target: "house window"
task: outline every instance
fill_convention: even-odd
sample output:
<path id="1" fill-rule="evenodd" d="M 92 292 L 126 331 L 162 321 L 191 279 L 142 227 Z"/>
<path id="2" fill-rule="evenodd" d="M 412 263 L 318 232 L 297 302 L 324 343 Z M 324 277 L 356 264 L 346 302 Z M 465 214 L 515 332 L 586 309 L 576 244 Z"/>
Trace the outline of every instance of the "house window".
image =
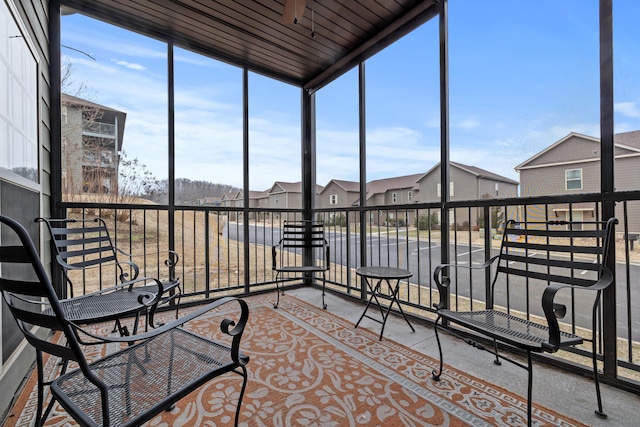
<path id="1" fill-rule="evenodd" d="M 395 193 L 392 193 L 392 203 L 397 203 L 397 193 L 393 192 Z"/>
<path id="2" fill-rule="evenodd" d="M 2 36 L 0 42 L 0 93 L 2 97 L 0 104 L 0 167 L 36 183 L 39 182 L 38 158 L 39 150 L 38 130 L 39 126 L 38 68 L 38 59 L 34 53 L 33 46 L 22 22 L 19 18 L 12 2 L 0 1 L 0 32 Z"/>
<path id="3" fill-rule="evenodd" d="M 330 197 L 330 205 L 336 205 L 338 202 L 338 195 L 336 194 L 331 194 Z"/>
<path id="4" fill-rule="evenodd" d="M 450 191 L 450 197 L 453 197 L 454 195 L 454 182 L 450 182 L 450 188 L 449 193 Z M 437 185 L 437 197 L 441 197 L 441 185 L 439 182 Z"/>
<path id="5" fill-rule="evenodd" d="M 570 170 L 566 170 L 565 174 L 566 190 L 578 190 L 582 189 L 582 169 L 574 169 Z"/>
<path id="6" fill-rule="evenodd" d="M 67 106 L 62 106 L 61 109 L 62 122 L 63 124 L 67 124 L 68 122 L 68 115 Z"/>
<path id="7" fill-rule="evenodd" d="M 413 201 L 413 192 L 410 190 L 409 190 L 407 195 L 407 199 L 409 203 L 412 203 Z"/>
<path id="8" fill-rule="evenodd" d="M 279 200 L 279 196 L 277 195 L 275 195 L 274 200 L 275 204 L 278 204 Z"/>

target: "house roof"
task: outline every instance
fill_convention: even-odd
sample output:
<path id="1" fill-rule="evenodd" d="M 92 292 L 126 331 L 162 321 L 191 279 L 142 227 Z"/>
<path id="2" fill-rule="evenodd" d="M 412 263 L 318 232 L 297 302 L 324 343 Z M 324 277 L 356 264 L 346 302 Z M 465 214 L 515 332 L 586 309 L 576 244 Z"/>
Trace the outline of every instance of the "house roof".
<path id="1" fill-rule="evenodd" d="M 367 183 L 367 200 L 376 194 L 380 194 L 395 189 L 418 189 L 417 181 L 424 174 L 415 174 L 396 177 L 374 180 Z"/>
<path id="2" fill-rule="evenodd" d="M 164 1 L 134 0 L 62 0 L 62 14 L 69 14 L 78 11 L 124 28 L 163 40 L 172 40 L 176 46 L 189 49 L 238 66 L 245 66 L 252 71 L 311 90 L 316 90 L 386 47 L 437 15 L 438 7 L 435 0 L 372 0 L 368 1 L 260 0 L 249 1 L 227 0 L 208 1 L 196 0 Z M 293 22 L 293 6 L 298 6 L 301 13 L 296 14 L 297 26 Z"/>
<path id="3" fill-rule="evenodd" d="M 357 192 L 360 190 L 360 186 L 359 182 L 353 181 L 339 180 L 335 179 L 331 179 L 323 189 L 322 191 L 330 186 L 331 182 L 335 184 L 342 189 L 347 192 Z"/>
<path id="4" fill-rule="evenodd" d="M 100 110 L 112 112 L 121 114 L 126 116 L 126 113 L 119 110 L 96 103 L 85 99 L 74 96 L 68 94 L 62 93 L 61 96 L 61 103 L 65 104 L 88 107 L 95 108 Z"/>
<path id="5" fill-rule="evenodd" d="M 61 93 L 61 103 L 69 105 L 97 109 L 102 113 L 102 117 L 95 121 L 109 120 L 114 119 L 113 121 L 117 124 L 117 151 L 121 151 L 123 145 L 124 131 L 126 119 L 126 113 L 103 105 L 92 102 L 88 100 L 67 94 Z"/>
<path id="6" fill-rule="evenodd" d="M 290 182 L 276 181 L 273 185 L 267 192 L 268 193 L 280 192 L 295 193 L 302 193 L 302 182 L 293 182 L 295 183 Z M 319 194 L 323 189 L 323 187 L 319 185 L 316 185 L 316 194 Z M 281 191 L 277 191 L 277 187 L 279 187 Z"/>
<path id="7" fill-rule="evenodd" d="M 205 197 L 203 200 L 205 204 L 215 204 L 220 202 L 222 198 L 221 196 L 208 196 L 210 197 Z"/>
<path id="8" fill-rule="evenodd" d="M 249 194 L 249 198 L 252 199 L 259 199 L 268 197 L 269 193 L 269 190 L 264 190 L 266 191 L 250 191 Z"/>
<path id="9" fill-rule="evenodd" d="M 471 174 L 476 176 L 478 178 L 482 178 L 517 185 L 519 184 L 519 182 L 484 169 L 474 166 L 465 165 L 457 162 L 450 162 L 450 166 L 463 170 Z M 430 169 L 417 180 L 419 180 L 432 173 L 440 167 L 440 163 L 438 163 Z"/>
<path id="10" fill-rule="evenodd" d="M 595 137 L 590 136 L 574 132 L 572 132 L 544 149 L 515 167 L 515 171 L 519 172 L 524 169 L 537 159 L 569 140 L 577 137 L 595 143 L 600 143 L 600 139 Z M 614 134 L 614 143 L 615 147 L 640 154 L 640 131 L 632 131 Z M 577 151 L 575 160 L 588 160 L 581 152 Z"/>

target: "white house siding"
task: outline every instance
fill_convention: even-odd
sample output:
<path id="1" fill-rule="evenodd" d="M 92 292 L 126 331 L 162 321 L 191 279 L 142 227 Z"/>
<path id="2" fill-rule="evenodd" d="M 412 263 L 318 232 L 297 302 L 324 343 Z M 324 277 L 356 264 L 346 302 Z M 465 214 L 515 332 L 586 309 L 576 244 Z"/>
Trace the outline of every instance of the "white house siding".
<path id="1" fill-rule="evenodd" d="M 38 72 L 37 81 L 39 106 L 38 110 L 39 165 L 40 183 L 29 183 L 22 185 L 9 174 L 0 176 L 0 198 L 3 198 L 3 189 L 16 185 L 26 190 L 23 200 L 30 200 L 29 206 L 40 215 L 50 210 L 50 178 L 51 174 L 50 155 L 51 148 L 50 135 L 50 87 L 48 41 L 48 0 L 32 1 L 0 0 L 3 8 L 17 12 L 19 19 L 18 25 L 24 29 L 26 37 L 38 58 Z M 17 347 L 4 344 L 9 335 L 17 333 L 14 321 L 7 315 L 3 315 L 1 337 L 2 362 L 0 370 L 0 415 L 7 410 L 22 381 L 35 359 L 34 352 L 24 339 Z M 50 265 L 50 254 L 46 251 L 40 250 L 46 267 Z M 24 223 L 34 218 L 13 217 Z M 40 241 L 41 248 L 48 248 L 48 241 Z M 4 207 L 1 213 L 14 216 Z"/>

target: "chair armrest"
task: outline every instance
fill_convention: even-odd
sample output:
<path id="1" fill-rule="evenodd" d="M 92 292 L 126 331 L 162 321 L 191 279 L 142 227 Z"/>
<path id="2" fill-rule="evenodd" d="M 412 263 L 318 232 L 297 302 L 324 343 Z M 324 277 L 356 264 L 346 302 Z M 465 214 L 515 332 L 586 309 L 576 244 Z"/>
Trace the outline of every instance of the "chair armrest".
<path id="1" fill-rule="evenodd" d="M 272 245 L 272 270 L 276 270 L 277 268 L 276 256 L 277 257 L 276 249 L 278 245 L 274 245 L 273 247 Z"/>
<path id="2" fill-rule="evenodd" d="M 181 326 L 197 318 L 210 311 L 230 302 L 235 301 L 240 305 L 241 312 L 239 318 L 236 320 L 225 318 L 221 321 L 220 328 L 222 332 L 232 337 L 232 357 L 235 362 L 244 365 L 247 361 L 243 358 L 239 357 L 240 352 L 239 343 L 248 319 L 249 313 L 248 305 L 244 300 L 234 297 L 223 297 L 192 312 L 178 319 L 146 332 L 128 336 L 104 336 L 92 333 L 75 324 L 72 324 L 80 343 L 84 345 L 92 345 L 104 343 L 122 343 L 133 344 L 137 342 L 147 340 L 154 337 Z M 97 341 L 84 341 L 77 332 L 92 338 Z"/>
<path id="3" fill-rule="evenodd" d="M 330 247 L 328 244 L 327 240 L 325 238 L 324 242 L 325 248 L 324 247 L 326 259 L 325 270 L 329 270 L 330 268 Z"/>
<path id="4" fill-rule="evenodd" d="M 470 270 L 475 269 L 484 269 L 489 267 L 499 258 L 498 254 L 478 266 L 457 264 L 440 264 L 434 269 L 433 278 L 438 288 L 440 299 L 438 303 L 434 304 L 434 308 L 438 310 L 446 308 L 447 297 L 446 290 L 450 284 L 450 278 L 444 275 L 444 270 L 449 267 L 466 268 Z"/>
<path id="5" fill-rule="evenodd" d="M 562 318 L 567 308 L 561 304 L 554 303 L 555 296 L 559 290 L 566 288 L 584 290 L 588 290 L 597 292 L 593 307 L 593 319 L 595 319 L 595 311 L 599 302 L 601 291 L 613 283 L 613 275 L 608 268 L 604 267 L 599 280 L 590 286 L 583 286 L 557 283 L 553 283 L 546 287 L 543 293 L 541 301 L 549 330 L 549 346 L 546 350 L 553 353 L 559 349 L 560 341 L 560 330 L 558 322 L 558 318 Z"/>
<path id="6" fill-rule="evenodd" d="M 117 252 L 129 258 L 130 261 L 120 261 L 119 264 L 128 264 L 132 266 L 136 272 L 136 275 L 130 280 L 134 280 L 136 278 L 139 271 L 139 267 L 132 261 L 134 257 L 139 257 L 157 255 L 167 253 L 168 255 L 167 259 L 165 259 L 164 263 L 169 269 L 169 281 L 174 282 L 177 280 L 175 276 L 175 267 L 178 263 L 179 259 L 178 253 L 174 250 L 168 249 L 164 251 L 154 252 L 146 252 L 144 255 L 140 254 L 134 254 L 128 253 L 119 248 L 115 247 L 114 248 Z"/>

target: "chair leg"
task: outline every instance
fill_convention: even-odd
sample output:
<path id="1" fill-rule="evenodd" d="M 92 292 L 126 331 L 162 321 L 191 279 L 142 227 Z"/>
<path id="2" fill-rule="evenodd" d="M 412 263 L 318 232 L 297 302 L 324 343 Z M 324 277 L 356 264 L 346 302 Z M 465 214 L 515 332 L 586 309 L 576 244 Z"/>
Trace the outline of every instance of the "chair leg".
<path id="1" fill-rule="evenodd" d="M 439 368 L 438 372 L 432 369 L 432 377 L 435 381 L 439 381 L 441 375 L 443 371 L 443 354 L 438 332 L 438 321 L 443 318 L 439 315 L 434 324 L 434 330 L 439 352 Z"/>
<path id="2" fill-rule="evenodd" d="M 596 317 L 594 314 L 592 322 L 593 322 L 592 337 L 591 344 L 592 342 L 592 354 L 593 372 L 595 385 L 596 389 L 597 401 L 598 409 L 594 411 L 598 417 L 605 419 L 609 416 L 603 411 L 603 409 L 600 386 L 599 379 L 599 375 L 597 367 L 596 344 L 596 333 L 595 335 L 596 328 L 595 321 Z"/>
<path id="3" fill-rule="evenodd" d="M 236 411 L 234 426 L 237 427 L 239 422 L 239 418 L 241 407 L 241 405 L 245 391 L 248 379 L 248 376 L 247 371 L 245 366 L 240 366 L 241 370 L 242 368 L 243 383 L 238 400 Z"/>
<path id="4" fill-rule="evenodd" d="M 528 366 L 527 365 L 528 372 L 528 384 L 527 399 L 528 397 L 527 404 L 527 426 L 530 427 L 532 426 L 532 384 L 533 376 L 532 357 L 531 352 L 529 349 L 527 352 L 527 358 Z"/>
<path id="5" fill-rule="evenodd" d="M 43 413 L 44 391 L 44 378 L 43 367 L 42 352 L 36 349 L 37 373 L 38 380 L 37 391 L 37 405 L 35 421 L 35 426 L 40 427 L 43 425 L 44 421 L 42 414 Z"/>
<path id="6" fill-rule="evenodd" d="M 55 399 L 52 394 L 50 400 L 43 412 L 44 402 L 44 386 L 50 384 L 50 382 L 45 382 L 44 377 L 44 365 L 41 351 L 36 350 L 37 370 L 38 381 L 37 390 L 38 394 L 37 399 L 37 406 L 36 415 L 34 423 L 35 427 L 42 427 L 47 419 L 55 403 Z M 60 363 L 60 375 L 62 375 L 66 372 L 68 365 L 68 360 L 62 360 Z"/>
<path id="7" fill-rule="evenodd" d="M 324 310 L 326 310 L 327 306 L 325 302 L 325 292 L 326 276 L 324 272 L 323 273 L 322 292 L 322 305 Z"/>
<path id="8" fill-rule="evenodd" d="M 499 354 L 498 349 L 497 340 L 494 339 L 493 341 L 494 347 L 494 353 L 495 357 L 494 364 L 499 365 L 499 366 L 502 364 L 499 358 Z"/>
<path id="9" fill-rule="evenodd" d="M 179 309 L 181 300 L 182 292 L 181 287 L 179 284 L 176 288 L 177 295 L 175 296 L 176 300 L 176 311 L 175 318 L 178 319 L 179 317 Z"/>
<path id="10" fill-rule="evenodd" d="M 273 304 L 274 309 L 277 309 L 279 304 L 280 294 L 279 283 L 279 273 L 277 273 L 276 276 L 276 289 L 277 301 Z"/>

